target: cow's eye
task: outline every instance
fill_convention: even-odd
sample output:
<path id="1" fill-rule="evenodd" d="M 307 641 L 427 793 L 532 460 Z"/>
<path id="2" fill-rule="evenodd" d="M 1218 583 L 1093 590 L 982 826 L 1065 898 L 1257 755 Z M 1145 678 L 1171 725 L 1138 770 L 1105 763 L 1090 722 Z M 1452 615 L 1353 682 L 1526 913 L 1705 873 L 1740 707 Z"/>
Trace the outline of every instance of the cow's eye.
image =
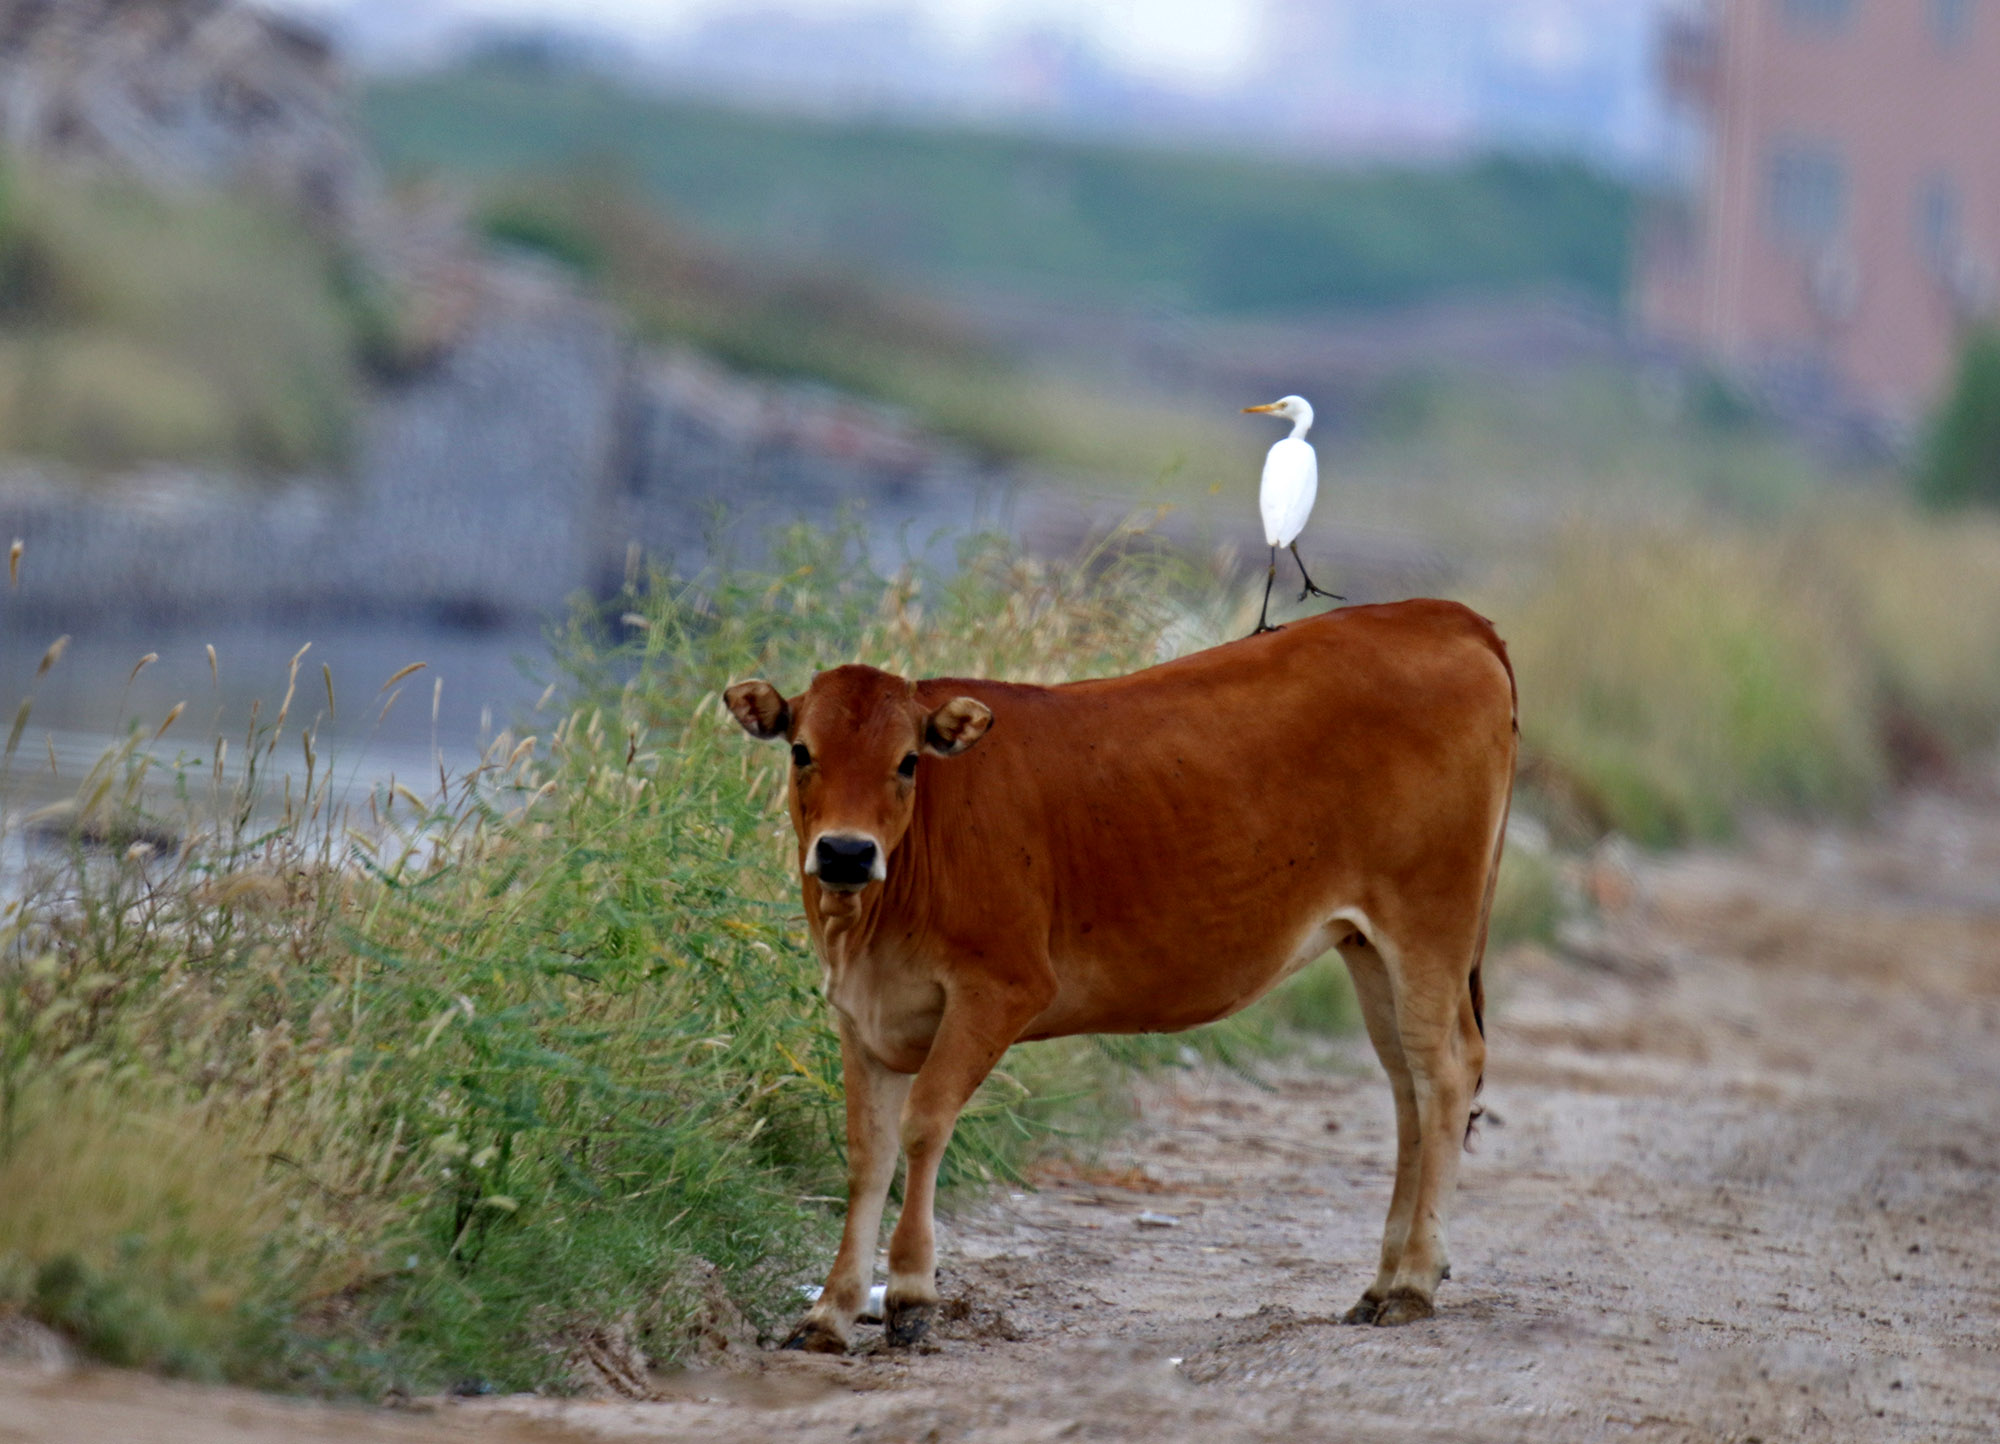
<path id="1" fill-rule="evenodd" d="M 791 750 L 794 765 L 799 768 L 805 768 L 812 765 L 813 759 L 810 749 L 803 743 L 794 743 Z"/>
<path id="2" fill-rule="evenodd" d="M 913 751 L 905 756 L 899 765 L 898 770 L 899 775 L 906 780 L 913 778 L 918 766 L 919 754 Z"/>

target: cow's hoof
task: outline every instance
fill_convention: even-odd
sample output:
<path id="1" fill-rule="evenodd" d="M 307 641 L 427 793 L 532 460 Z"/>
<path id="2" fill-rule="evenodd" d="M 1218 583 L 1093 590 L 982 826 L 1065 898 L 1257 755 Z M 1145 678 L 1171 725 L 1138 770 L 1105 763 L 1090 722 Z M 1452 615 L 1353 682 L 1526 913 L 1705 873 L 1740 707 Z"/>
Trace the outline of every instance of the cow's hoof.
<path id="1" fill-rule="evenodd" d="M 1380 1305 L 1372 1321 L 1378 1326 L 1393 1327 L 1432 1317 L 1435 1311 L 1431 1300 L 1412 1290 L 1403 1289 L 1392 1292 Z"/>
<path id="2" fill-rule="evenodd" d="M 798 1325 L 782 1344 L 782 1349 L 827 1354 L 844 1354 L 847 1350 L 847 1341 L 835 1330 L 820 1320 L 807 1318 Z"/>
<path id="3" fill-rule="evenodd" d="M 1364 1295 L 1357 1303 L 1342 1315 L 1341 1322 L 1346 1325 L 1370 1325 L 1375 1323 L 1381 1308 L 1381 1302 L 1370 1295 Z"/>
<path id="4" fill-rule="evenodd" d="M 938 1306 L 930 1302 L 892 1302 L 885 1304 L 885 1339 L 890 1346 L 900 1348 L 913 1346 L 926 1336 Z"/>

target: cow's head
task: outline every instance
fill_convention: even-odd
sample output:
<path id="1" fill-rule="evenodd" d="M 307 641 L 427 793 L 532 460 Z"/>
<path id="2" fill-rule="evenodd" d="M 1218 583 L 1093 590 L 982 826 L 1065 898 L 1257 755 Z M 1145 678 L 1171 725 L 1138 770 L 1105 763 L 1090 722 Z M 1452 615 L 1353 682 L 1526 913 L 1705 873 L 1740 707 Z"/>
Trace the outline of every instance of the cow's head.
<path id="1" fill-rule="evenodd" d="M 847 665 L 819 674 L 805 692 L 789 700 L 763 680 L 737 683 L 723 693 L 727 708 L 752 738 L 788 741 L 791 748 L 789 806 L 800 844 L 802 871 L 832 893 L 856 893 L 887 876 L 888 859 L 911 823 L 922 757 L 951 758 L 969 749 L 986 733 L 994 717 L 978 700 L 961 696 L 932 709 L 919 704 L 913 682 L 867 666 Z"/>

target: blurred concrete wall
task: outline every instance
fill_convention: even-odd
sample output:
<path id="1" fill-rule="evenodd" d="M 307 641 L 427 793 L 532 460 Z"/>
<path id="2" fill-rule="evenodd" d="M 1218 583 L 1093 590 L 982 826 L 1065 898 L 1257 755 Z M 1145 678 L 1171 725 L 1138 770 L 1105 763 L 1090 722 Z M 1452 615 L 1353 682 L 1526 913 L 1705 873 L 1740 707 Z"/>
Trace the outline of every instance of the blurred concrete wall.
<path id="1" fill-rule="evenodd" d="M 754 381 L 690 353 L 664 353 L 633 345 L 610 314 L 560 277 L 533 266 L 484 264 L 459 340 L 421 374 L 381 391 L 370 404 L 352 474 L 270 481 L 163 468 L 102 480 L 22 463 L 0 470 L 0 545 L 20 537 L 25 557 L 21 587 L 0 597 L 0 620 L 66 629 L 130 621 L 393 616 L 475 626 L 523 625 L 552 614 L 577 590 L 613 590 L 634 558 L 690 571 L 720 552 L 754 562 L 764 553 L 768 527 L 802 518 L 826 523 L 857 506 L 893 551 L 895 534 L 955 533 L 992 516 L 990 502 L 1010 481 L 871 405 L 815 387 Z"/>
<path id="2" fill-rule="evenodd" d="M 352 476 L 268 483 L 182 471 L 149 471 L 101 482 L 25 468 L 0 477 L 0 533 L 24 541 L 25 575 L 7 610 L 63 626 L 84 625 L 93 617 L 251 617 L 272 613 L 426 613 L 468 621 L 498 620 L 550 610 L 592 573 L 626 360 L 624 347 L 606 315 L 558 289 L 498 274 L 461 342 L 424 375 L 387 393 L 370 407 Z"/>

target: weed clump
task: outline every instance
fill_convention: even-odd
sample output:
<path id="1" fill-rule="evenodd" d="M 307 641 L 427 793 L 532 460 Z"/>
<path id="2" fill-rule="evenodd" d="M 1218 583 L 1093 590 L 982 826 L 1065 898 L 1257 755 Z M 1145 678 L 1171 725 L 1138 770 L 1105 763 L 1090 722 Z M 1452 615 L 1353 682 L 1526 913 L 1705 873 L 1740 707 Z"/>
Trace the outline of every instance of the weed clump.
<path id="1" fill-rule="evenodd" d="M 105 1071 L 72 1062 L 6 1098 L 0 1183 L 0 1301 L 28 1310 L 106 1362 L 199 1378 L 218 1377 L 223 1359 L 261 1360 L 274 1336 L 267 1327 L 294 1294 L 324 1285 L 297 1201 L 244 1134 L 234 1134 L 197 1103 L 112 1082 Z M 49 1026 L 53 1002 L 27 1023 Z"/>
<path id="2" fill-rule="evenodd" d="M 1578 529 L 1566 536 L 1506 623 L 1523 702 L 1523 744 L 1532 762 L 1597 829 L 1614 827 L 1650 844 L 1722 834 L 1747 802 L 1826 810 L 1851 806 L 1867 796 L 1874 766 L 1865 675 L 1841 641 L 1818 587 L 1799 571 L 1772 565 L 1764 551 L 1727 535 L 1657 528 L 1635 536 Z"/>

